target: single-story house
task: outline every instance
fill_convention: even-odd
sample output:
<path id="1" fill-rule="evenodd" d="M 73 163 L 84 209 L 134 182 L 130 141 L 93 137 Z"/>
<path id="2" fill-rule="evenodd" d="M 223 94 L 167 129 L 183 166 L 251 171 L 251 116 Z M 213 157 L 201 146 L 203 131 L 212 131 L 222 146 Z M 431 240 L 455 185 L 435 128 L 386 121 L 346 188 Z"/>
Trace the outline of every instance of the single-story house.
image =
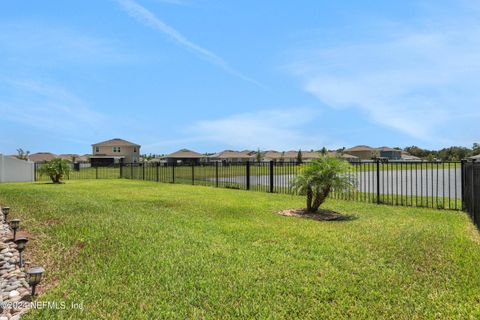
<path id="1" fill-rule="evenodd" d="M 108 166 L 120 163 L 135 163 L 139 161 L 140 157 L 140 150 L 141 146 L 137 144 L 118 138 L 113 139 L 97 143 L 92 145 L 92 155 L 90 156 L 90 160 L 92 167 L 104 166 Z"/>
<path id="2" fill-rule="evenodd" d="M 201 154 L 191 150 L 187 149 L 181 149 L 177 151 L 167 155 L 164 158 L 167 164 L 171 164 L 175 163 L 180 164 L 199 164 L 202 159 L 206 157 L 205 156 Z"/>
<path id="3" fill-rule="evenodd" d="M 59 158 L 70 161 L 71 162 L 78 162 L 78 160 L 80 156 L 77 154 L 62 154 L 58 155 L 58 159 Z"/>
<path id="4" fill-rule="evenodd" d="M 28 157 L 29 160 L 36 163 L 43 163 L 47 161 L 49 161 L 58 157 L 57 155 L 49 152 L 37 152 L 39 153 L 30 154 Z"/>
<path id="5" fill-rule="evenodd" d="M 380 158 L 382 158 L 390 160 L 399 160 L 402 158 L 401 154 L 401 150 L 395 149 L 388 147 L 384 147 L 386 146 L 375 149 L 378 151 L 377 153 Z"/>
<path id="6" fill-rule="evenodd" d="M 359 162 L 361 159 L 355 156 L 345 153 L 339 153 L 335 151 L 331 151 L 327 153 L 329 154 L 328 155 L 332 157 L 338 157 L 346 160 L 350 162 Z"/>
<path id="7" fill-rule="evenodd" d="M 262 152 L 262 161 L 282 161 L 282 156 L 284 160 L 287 161 L 284 157 L 285 153 L 286 152 L 281 152 L 273 150 L 268 150 L 270 151 L 266 151 Z"/>
<path id="8" fill-rule="evenodd" d="M 79 156 L 77 160 L 79 162 L 90 162 L 90 159 L 91 155 L 89 154 L 84 154 L 86 155 Z"/>
<path id="9" fill-rule="evenodd" d="M 371 159 L 376 157 L 376 149 L 366 145 L 360 145 L 350 148 L 344 150 L 344 153 L 347 154 L 351 155 L 363 160 L 371 160 Z"/>
<path id="10" fill-rule="evenodd" d="M 255 161 L 256 157 L 256 152 L 247 150 L 241 151 L 225 150 L 220 152 L 219 152 L 212 155 L 208 157 L 208 161 L 213 162 L 220 162 L 225 163 L 236 162 L 240 162 Z"/>
<path id="11" fill-rule="evenodd" d="M 406 151 L 401 151 L 401 160 L 408 161 L 422 161 L 422 159 L 418 157 L 412 155 Z"/>
<path id="12" fill-rule="evenodd" d="M 266 151 L 263 156 L 263 161 L 289 162 L 297 162 L 299 150 L 292 150 L 290 151 Z M 302 161 L 306 162 L 320 157 L 321 153 L 313 151 L 301 151 Z"/>
<path id="13" fill-rule="evenodd" d="M 480 162 L 480 154 L 478 155 L 476 155 L 468 158 L 468 160 L 472 160 Z"/>
<path id="14" fill-rule="evenodd" d="M 363 160 L 369 160 L 377 158 L 381 158 L 391 160 L 401 160 L 401 150 L 394 149 L 389 147 L 385 147 L 375 148 L 365 145 L 360 145 L 350 148 L 344 150 L 344 154 L 348 154 L 359 158 Z"/>

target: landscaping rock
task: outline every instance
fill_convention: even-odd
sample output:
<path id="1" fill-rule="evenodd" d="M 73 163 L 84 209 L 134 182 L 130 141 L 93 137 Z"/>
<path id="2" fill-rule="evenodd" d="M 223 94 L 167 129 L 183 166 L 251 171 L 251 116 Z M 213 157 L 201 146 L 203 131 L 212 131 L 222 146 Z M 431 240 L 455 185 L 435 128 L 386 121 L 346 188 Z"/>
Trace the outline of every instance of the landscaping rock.
<path id="1" fill-rule="evenodd" d="M 19 253 L 16 248 L 16 244 L 11 239 L 11 232 L 8 225 L 3 220 L 3 215 L 0 215 L 0 239 L 4 242 L 0 242 L 0 300 L 3 304 L 3 308 L 0 308 L 0 320 L 16 320 L 20 319 L 21 315 L 28 311 L 28 303 L 25 304 L 19 303 L 23 299 L 30 294 L 30 288 L 25 279 L 26 275 L 24 271 L 18 267 L 18 263 Z"/>
<path id="2" fill-rule="evenodd" d="M 20 295 L 20 293 L 16 290 L 12 290 L 11 292 L 10 290 L 9 297 L 12 298 Z"/>

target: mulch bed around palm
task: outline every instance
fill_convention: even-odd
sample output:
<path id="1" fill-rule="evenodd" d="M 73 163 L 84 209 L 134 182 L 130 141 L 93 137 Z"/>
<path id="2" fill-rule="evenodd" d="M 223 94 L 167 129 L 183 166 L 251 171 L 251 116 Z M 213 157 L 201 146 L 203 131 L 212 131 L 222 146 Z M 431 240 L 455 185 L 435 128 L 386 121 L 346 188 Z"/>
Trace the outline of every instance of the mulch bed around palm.
<path id="1" fill-rule="evenodd" d="M 314 213 L 310 212 L 305 209 L 288 209 L 280 211 L 274 213 L 286 216 L 300 217 L 320 221 L 338 221 L 351 220 L 355 218 L 354 216 L 346 215 L 341 214 L 334 211 L 329 210 L 321 209 Z"/>

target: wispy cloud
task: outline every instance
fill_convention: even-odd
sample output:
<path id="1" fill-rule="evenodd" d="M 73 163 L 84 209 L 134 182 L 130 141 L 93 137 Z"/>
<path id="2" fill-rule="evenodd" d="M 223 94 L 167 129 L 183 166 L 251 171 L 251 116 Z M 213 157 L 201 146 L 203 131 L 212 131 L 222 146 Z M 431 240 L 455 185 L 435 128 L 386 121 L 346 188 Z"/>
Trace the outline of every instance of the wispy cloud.
<path id="1" fill-rule="evenodd" d="M 342 45 L 323 48 L 305 53 L 290 65 L 290 69 L 303 80 L 303 89 L 312 94 L 327 105 L 336 108 L 358 108 L 364 111 L 371 121 L 424 141 L 435 143 L 471 143 L 476 138 L 472 131 L 480 119 L 477 109 L 480 102 L 479 80 L 480 64 L 478 57 L 480 53 L 480 24 L 476 20 L 459 18 L 454 22 L 444 20 L 438 17 L 430 17 L 428 26 L 404 28 L 409 31 L 401 34 L 396 30 L 382 41 L 368 42 L 352 45 Z M 371 33 L 379 35 L 380 27 Z M 471 115 L 467 121 L 463 115 Z M 472 134 L 464 134 L 469 130 Z"/>
<path id="2" fill-rule="evenodd" d="M 114 41 L 96 36 L 87 35 L 67 27 L 57 26 L 50 26 L 40 23 L 29 21 L 0 22 L 0 46 L 2 49 L 0 52 L 0 66 L 5 65 L 4 69 L 11 66 L 17 68 L 23 66 L 31 67 L 46 66 L 57 66 L 61 63 L 90 64 L 108 64 L 121 63 L 132 60 L 131 54 L 125 54 L 125 50 L 121 49 L 119 44 Z"/>
<path id="3" fill-rule="evenodd" d="M 2 97 L 0 101 L 0 109 L 2 116 L 2 120 L 18 123 L 50 133 L 58 134 L 60 138 L 77 139 L 92 131 L 105 120 L 103 115 L 88 108 L 82 100 L 61 86 L 30 80 L 20 80 L 4 78 L 0 78 L 0 82 L 2 85 Z"/>
<path id="4" fill-rule="evenodd" d="M 182 6 L 190 4 L 192 2 L 189 0 L 155 0 L 161 3 L 163 3 L 175 5 L 180 5 Z"/>
<path id="5" fill-rule="evenodd" d="M 318 112 L 308 108 L 294 108 L 292 109 L 265 110 L 249 113 L 237 114 L 217 119 L 200 121 L 189 128 L 188 132 L 194 136 L 196 141 L 206 142 L 236 149 L 254 149 L 252 148 L 287 150 L 300 148 L 305 149 L 320 148 L 326 145 L 331 146 L 334 142 L 325 135 L 322 135 L 319 129 L 313 124 L 316 120 L 318 116 Z M 309 127 L 314 131 L 304 129 Z"/>
<path id="6" fill-rule="evenodd" d="M 241 73 L 233 68 L 223 59 L 214 53 L 193 42 L 188 39 L 178 31 L 161 20 L 157 16 L 147 9 L 133 0 L 114 0 L 131 16 L 146 25 L 164 34 L 181 46 L 193 52 L 232 75 L 239 78 L 255 84 L 259 86 L 263 86 L 259 82 Z"/>

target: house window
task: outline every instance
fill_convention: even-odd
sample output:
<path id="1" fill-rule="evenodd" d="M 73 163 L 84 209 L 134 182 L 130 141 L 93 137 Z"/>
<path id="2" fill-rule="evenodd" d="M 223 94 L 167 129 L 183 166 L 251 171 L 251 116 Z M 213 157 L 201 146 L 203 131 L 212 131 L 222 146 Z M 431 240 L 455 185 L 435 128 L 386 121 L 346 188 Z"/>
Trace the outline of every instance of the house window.
<path id="1" fill-rule="evenodd" d="M 112 148 L 114 153 L 118 153 L 121 152 L 120 147 L 114 147 Z"/>
<path id="2" fill-rule="evenodd" d="M 137 148 L 134 148 L 134 153 L 138 152 L 137 151 Z"/>
<path id="3" fill-rule="evenodd" d="M 96 147 L 95 149 L 95 153 L 96 151 L 98 154 L 99 150 L 99 147 Z"/>

